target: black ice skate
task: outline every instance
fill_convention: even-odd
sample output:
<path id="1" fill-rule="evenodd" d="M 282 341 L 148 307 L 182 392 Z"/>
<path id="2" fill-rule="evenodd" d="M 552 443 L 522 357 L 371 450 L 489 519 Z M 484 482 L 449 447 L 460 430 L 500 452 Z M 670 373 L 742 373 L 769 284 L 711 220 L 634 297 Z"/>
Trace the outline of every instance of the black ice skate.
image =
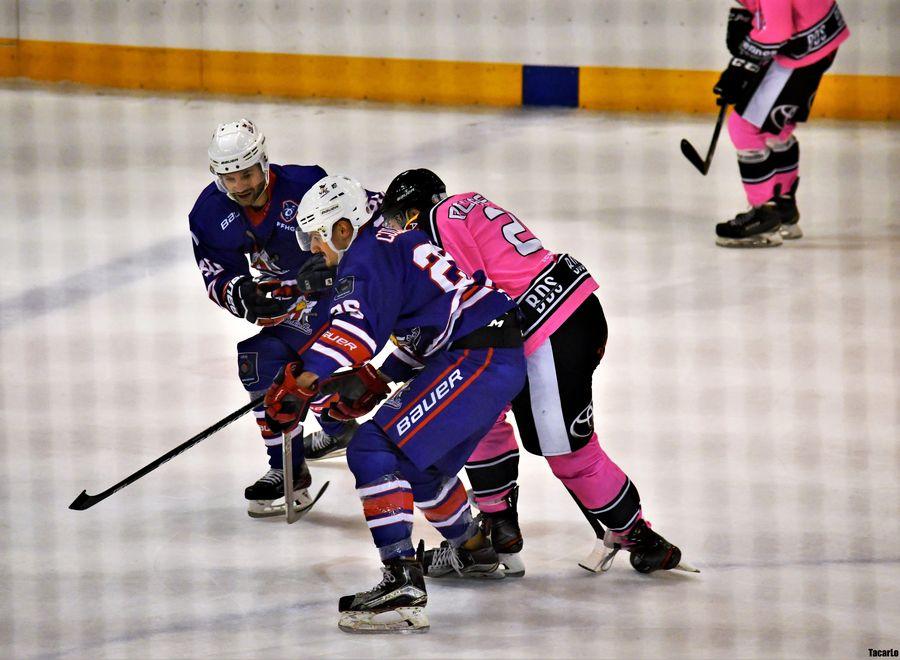
<path id="1" fill-rule="evenodd" d="M 779 231 L 782 238 L 786 240 L 792 240 L 801 238 L 803 233 L 799 226 L 799 222 L 800 216 L 796 201 L 796 193 L 799 182 L 799 177 L 794 183 L 788 193 L 784 195 L 777 195 L 774 200 L 781 224 Z"/>
<path id="2" fill-rule="evenodd" d="M 501 579 L 506 577 L 505 571 L 500 565 L 498 554 L 485 538 L 484 546 L 473 550 L 451 546 L 447 540 L 443 541 L 438 548 L 431 549 L 425 552 L 423 561 L 424 573 L 429 578 L 454 577 L 489 579 Z"/>
<path id="3" fill-rule="evenodd" d="M 600 571 L 605 572 L 611 565 L 614 557 L 620 549 L 626 549 L 630 554 L 630 563 L 636 571 L 647 574 L 659 570 L 670 570 L 674 569 L 699 573 L 700 571 L 689 564 L 682 561 L 680 549 L 652 530 L 642 518 L 626 534 L 622 534 L 607 530 L 604 539 L 604 545 L 611 550 L 602 563 Z"/>
<path id="4" fill-rule="evenodd" d="M 286 510 L 284 499 L 284 470 L 272 468 L 253 484 L 245 489 L 245 497 L 248 501 L 248 516 L 255 518 L 267 518 L 281 516 L 285 516 Z M 311 476 L 308 467 L 305 462 L 294 468 L 295 475 L 294 480 L 295 502 L 298 509 L 308 508 L 315 501 L 310 496 L 307 490 L 311 484 Z"/>
<path id="5" fill-rule="evenodd" d="M 421 546 L 416 559 L 396 559 L 386 562 L 382 568 L 383 580 L 371 590 L 341 597 L 339 601 L 340 620 L 339 629 L 349 633 L 418 633 L 428 631 L 429 623 L 424 610 L 427 603 L 427 594 L 421 560 Z"/>
<path id="6" fill-rule="evenodd" d="M 716 225 L 716 244 L 720 246 L 745 248 L 750 247 L 774 247 L 782 244 L 782 237 L 779 231 L 781 224 L 781 217 L 774 199 L 760 206 L 754 207 L 748 211 L 737 215 L 734 219 Z"/>
<path id="7" fill-rule="evenodd" d="M 313 461 L 343 456 L 346 454 L 346 449 L 349 444 L 359 425 L 354 419 L 345 423 L 343 432 L 338 435 L 331 436 L 320 430 L 303 437 L 304 456 L 306 460 Z"/>
<path id="8" fill-rule="evenodd" d="M 504 498 L 508 506 L 506 510 L 493 513 L 482 512 L 479 516 L 482 533 L 491 540 L 491 544 L 498 556 L 498 560 L 504 570 L 506 577 L 523 577 L 525 573 L 525 567 L 520 555 L 523 545 L 523 539 L 518 523 L 517 508 L 518 486 L 515 486 Z"/>

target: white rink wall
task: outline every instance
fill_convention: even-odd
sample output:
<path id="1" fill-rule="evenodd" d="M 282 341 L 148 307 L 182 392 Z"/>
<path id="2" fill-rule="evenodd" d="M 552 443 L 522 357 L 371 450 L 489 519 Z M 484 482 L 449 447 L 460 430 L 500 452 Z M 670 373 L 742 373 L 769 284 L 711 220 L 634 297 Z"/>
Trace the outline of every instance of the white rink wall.
<path id="1" fill-rule="evenodd" d="M 380 57 L 457 61 L 702 70 L 717 70 L 723 65 L 725 20 L 730 3 L 723 0 L 553 0 L 471 0 L 437 1 L 360 0 L 345 2 L 326 0 L 203 0 L 199 2 L 162 0 L 85 0 L 77 2 L 54 0 L 0 0 L 0 38 L 211 50 Z M 833 68 L 834 73 L 900 76 L 900 51 L 891 44 L 891 27 L 900 24 L 900 3 L 896 0 L 844 0 L 839 3 L 853 33 Z"/>

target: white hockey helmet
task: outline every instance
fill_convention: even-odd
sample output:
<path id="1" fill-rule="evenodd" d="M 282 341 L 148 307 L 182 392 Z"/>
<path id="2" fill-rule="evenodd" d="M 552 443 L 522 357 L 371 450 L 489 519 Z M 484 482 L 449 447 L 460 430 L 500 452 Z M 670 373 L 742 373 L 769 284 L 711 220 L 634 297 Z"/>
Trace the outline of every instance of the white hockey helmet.
<path id="1" fill-rule="evenodd" d="M 237 121 L 220 124 L 213 133 L 208 150 L 210 170 L 217 177 L 216 182 L 221 191 L 228 193 L 221 181 L 221 176 L 246 169 L 259 163 L 267 186 L 269 179 L 269 165 L 266 151 L 265 136 L 251 121 L 243 118 Z"/>
<path id="2" fill-rule="evenodd" d="M 332 242 L 332 231 L 335 223 L 342 219 L 349 221 L 353 229 L 351 243 L 355 239 L 359 228 L 369 220 L 368 201 L 367 194 L 359 182 L 346 176 L 335 175 L 322 178 L 307 191 L 300 202 L 297 214 L 298 230 L 295 234 L 302 250 L 309 251 L 311 247 L 311 234 L 316 232 L 329 247 L 340 255 L 343 251 L 336 248 Z"/>

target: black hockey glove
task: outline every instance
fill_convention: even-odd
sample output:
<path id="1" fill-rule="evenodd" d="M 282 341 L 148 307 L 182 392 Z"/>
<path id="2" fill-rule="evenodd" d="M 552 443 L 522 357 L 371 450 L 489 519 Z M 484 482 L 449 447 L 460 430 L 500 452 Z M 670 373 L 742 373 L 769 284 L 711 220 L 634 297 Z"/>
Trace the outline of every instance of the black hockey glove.
<path id="1" fill-rule="evenodd" d="M 726 44 L 730 53 L 735 56 L 740 56 L 743 54 L 741 50 L 741 45 L 752 29 L 753 13 L 746 9 L 734 7 L 729 10 L 726 39 Z"/>
<path id="2" fill-rule="evenodd" d="M 763 68 L 759 62 L 749 59 L 737 57 L 733 57 L 712 90 L 719 98 L 717 102 L 720 105 L 729 105 L 738 103 L 744 99 L 752 90 L 762 74 Z"/>
<path id="3" fill-rule="evenodd" d="M 248 276 L 240 276 L 233 279 L 226 284 L 224 291 L 225 306 L 234 315 L 246 319 L 252 323 L 263 326 L 274 325 L 283 321 L 289 316 L 296 305 L 296 301 L 289 298 L 269 297 L 265 293 L 273 291 L 273 287 L 281 283 L 276 281 L 258 283 Z"/>
<path id="4" fill-rule="evenodd" d="M 326 266 L 324 253 L 314 253 L 302 266 L 297 273 L 296 280 L 297 291 L 300 295 L 304 295 L 318 292 L 329 289 L 333 286 L 337 268 Z"/>

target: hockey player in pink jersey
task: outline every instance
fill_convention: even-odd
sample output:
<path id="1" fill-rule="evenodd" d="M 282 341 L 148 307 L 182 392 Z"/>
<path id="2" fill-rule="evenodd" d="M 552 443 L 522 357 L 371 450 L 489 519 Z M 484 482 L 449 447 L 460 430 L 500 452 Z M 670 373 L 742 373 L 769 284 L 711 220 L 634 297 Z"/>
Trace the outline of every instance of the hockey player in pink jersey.
<path id="1" fill-rule="evenodd" d="M 848 38 L 849 32 L 837 4 L 831 0 L 740 0 L 743 8 L 731 8 L 728 22 L 727 45 L 733 57 L 714 88 L 720 104 L 734 104 L 735 108 L 728 121 L 729 134 L 736 148 L 740 172 L 751 209 L 716 227 L 717 244 L 726 247 L 771 247 L 781 245 L 783 240 L 801 238 L 796 195 L 799 179 L 799 145 L 793 133 L 797 123 L 806 121 L 822 76 L 832 64 L 839 45 Z"/>
<path id="2" fill-rule="evenodd" d="M 512 214 L 474 191 L 447 197 L 444 183 L 431 170 L 419 169 L 402 172 L 389 184 L 381 214 L 388 226 L 423 231 L 452 257 L 463 271 L 474 274 L 481 270 L 493 286 L 500 287 L 517 301 L 527 361 L 527 385 L 511 403 L 523 445 L 531 453 L 544 456 L 554 474 L 564 484 L 595 531 L 597 542 L 593 553 L 580 565 L 592 571 L 607 570 L 617 549 L 630 550 L 632 566 L 640 572 L 689 567 L 681 564 L 681 551 L 650 528 L 643 518 L 637 487 L 601 449 L 594 428 L 591 384 L 593 372 L 606 351 L 607 326 L 602 307 L 594 292 L 599 287 L 583 265 L 570 255 L 552 253 Z M 522 547 L 516 512 L 518 450 L 513 430 L 503 414 L 473 452 L 465 467 L 487 530 L 509 576 L 524 575 L 524 567 L 518 554 Z M 426 554 L 426 574 L 435 577 L 454 574 L 453 548 L 445 545 Z"/>

